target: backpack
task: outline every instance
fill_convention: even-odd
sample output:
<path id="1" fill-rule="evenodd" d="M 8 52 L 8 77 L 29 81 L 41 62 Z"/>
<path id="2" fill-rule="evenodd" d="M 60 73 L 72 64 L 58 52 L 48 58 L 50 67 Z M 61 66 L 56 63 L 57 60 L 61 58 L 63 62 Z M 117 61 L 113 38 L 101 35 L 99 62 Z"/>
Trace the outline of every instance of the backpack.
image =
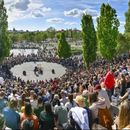
<path id="1" fill-rule="evenodd" d="M 55 108 L 55 113 L 58 117 L 59 124 L 62 125 L 62 124 L 67 122 L 68 118 L 67 120 L 67 116 L 68 112 L 65 106 L 59 106 Z"/>
<path id="2" fill-rule="evenodd" d="M 63 129 L 61 130 L 81 130 L 81 129 L 75 121 L 72 116 L 71 114 L 69 121 L 68 122 L 63 124 L 62 127 Z"/>
<path id="3" fill-rule="evenodd" d="M 23 130 L 33 130 L 34 126 L 34 121 L 29 119 L 24 119 L 21 124 L 23 125 L 21 125 L 22 129 Z"/>
<path id="4" fill-rule="evenodd" d="M 52 130 L 54 128 L 55 124 L 55 116 L 52 112 L 52 114 L 48 114 L 44 112 L 42 112 L 40 116 L 39 125 L 40 128 L 38 129 L 43 130 L 43 129 L 46 130 Z"/>
<path id="5" fill-rule="evenodd" d="M 99 108 L 98 111 L 98 118 L 99 124 L 108 129 L 108 130 L 112 130 L 113 121 L 112 116 L 109 110 L 106 108 L 103 109 Z"/>

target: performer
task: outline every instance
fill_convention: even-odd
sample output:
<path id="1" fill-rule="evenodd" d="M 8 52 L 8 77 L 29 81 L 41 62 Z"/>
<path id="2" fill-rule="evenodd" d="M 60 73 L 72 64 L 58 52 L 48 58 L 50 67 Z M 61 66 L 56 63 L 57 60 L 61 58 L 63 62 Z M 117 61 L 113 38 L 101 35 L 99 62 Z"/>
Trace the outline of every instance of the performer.
<path id="1" fill-rule="evenodd" d="M 41 74 L 42 76 L 43 72 L 43 71 L 40 67 L 39 70 L 39 74 Z"/>
<path id="2" fill-rule="evenodd" d="M 26 76 L 26 71 L 23 71 L 23 75 Z"/>
<path id="3" fill-rule="evenodd" d="M 52 74 L 55 74 L 55 70 L 53 68 L 52 70 Z"/>
<path id="4" fill-rule="evenodd" d="M 41 67 L 37 66 L 35 66 L 34 70 L 34 74 L 37 76 L 39 76 L 39 74 L 42 75 L 43 73 L 43 71 Z"/>

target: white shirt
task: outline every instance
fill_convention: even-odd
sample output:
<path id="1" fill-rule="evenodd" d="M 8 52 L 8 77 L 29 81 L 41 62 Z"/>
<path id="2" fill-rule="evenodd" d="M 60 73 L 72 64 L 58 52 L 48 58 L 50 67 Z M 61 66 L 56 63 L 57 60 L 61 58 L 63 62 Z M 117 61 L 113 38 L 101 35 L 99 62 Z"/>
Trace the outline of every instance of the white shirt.
<path id="1" fill-rule="evenodd" d="M 102 89 L 98 92 L 98 97 L 99 97 L 103 98 L 101 97 L 105 98 L 106 105 L 109 110 L 110 106 L 110 101 L 107 93 L 106 90 Z"/>
<path id="2" fill-rule="evenodd" d="M 73 119 L 74 119 L 81 129 L 82 130 L 90 130 L 89 125 L 88 115 L 87 110 L 81 107 L 74 107 L 73 109 L 72 107 L 69 113 L 70 114 L 72 114 Z"/>

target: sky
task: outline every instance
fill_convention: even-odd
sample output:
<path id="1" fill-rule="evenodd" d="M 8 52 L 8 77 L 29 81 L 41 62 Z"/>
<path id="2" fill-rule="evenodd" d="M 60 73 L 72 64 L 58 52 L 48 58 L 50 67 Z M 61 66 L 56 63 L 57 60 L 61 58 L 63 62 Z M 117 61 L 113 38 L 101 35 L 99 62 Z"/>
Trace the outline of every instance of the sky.
<path id="1" fill-rule="evenodd" d="M 8 18 L 8 27 L 10 31 L 14 28 L 17 30 L 23 30 L 36 31 L 38 30 L 43 31 L 50 27 L 54 27 L 56 30 L 67 29 L 72 29 L 76 28 L 80 30 L 81 30 L 81 20 L 82 14 L 86 12 L 86 13 L 91 14 L 96 28 L 96 19 L 100 14 L 100 8 L 102 3 L 109 3 L 115 10 L 116 8 L 118 18 L 120 22 L 120 24 L 119 31 L 123 33 L 124 31 L 125 18 L 124 14 L 128 9 L 128 1 L 130 0 L 4 0 L 5 6 L 7 10 Z"/>

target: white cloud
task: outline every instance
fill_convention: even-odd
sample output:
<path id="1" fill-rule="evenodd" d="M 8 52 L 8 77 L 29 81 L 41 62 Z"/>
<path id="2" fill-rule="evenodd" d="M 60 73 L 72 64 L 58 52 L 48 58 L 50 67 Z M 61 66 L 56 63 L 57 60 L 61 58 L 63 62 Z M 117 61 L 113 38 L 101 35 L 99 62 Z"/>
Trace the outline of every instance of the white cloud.
<path id="1" fill-rule="evenodd" d="M 33 10 L 41 8 L 44 6 L 43 3 L 40 3 L 34 2 L 33 1 L 31 2 L 30 3 L 28 6 L 30 10 Z"/>
<path id="2" fill-rule="evenodd" d="M 44 15 L 40 10 L 36 10 L 32 12 L 32 17 L 36 18 L 37 17 L 43 17 Z"/>
<path id="3" fill-rule="evenodd" d="M 15 8 L 20 10 L 23 11 L 28 9 L 28 6 L 30 2 L 29 0 L 18 0 L 15 4 L 15 6 L 14 4 Z"/>
<path id="4" fill-rule="evenodd" d="M 64 19 L 60 18 L 52 18 L 45 20 L 49 23 L 60 23 L 64 22 Z"/>
<path id="5" fill-rule="evenodd" d="M 8 21 L 9 23 L 14 21 L 27 18 L 31 17 L 31 15 L 29 13 L 17 10 L 18 9 L 13 9 L 12 11 L 8 12 L 7 11 L 8 17 Z M 15 13 L 16 12 L 18 13 Z"/>
<path id="6" fill-rule="evenodd" d="M 44 7 L 40 10 L 42 10 L 42 12 L 47 13 L 45 12 L 49 12 L 53 9 L 50 8 Z"/>
<path id="7" fill-rule="evenodd" d="M 75 8 L 73 9 L 68 11 L 64 11 L 64 15 L 67 16 L 73 17 L 77 17 L 81 16 L 82 12 L 82 10 Z"/>
<path id="8" fill-rule="evenodd" d="M 86 9 L 82 11 L 84 12 L 82 13 L 86 13 L 92 16 L 93 16 L 93 17 L 98 15 L 98 12 L 96 10 L 92 9 Z"/>
<path id="9" fill-rule="evenodd" d="M 44 7 L 40 9 L 31 10 L 32 17 L 42 17 L 46 15 L 47 13 L 51 11 L 51 8 L 48 8 Z"/>
<path id="10" fill-rule="evenodd" d="M 77 25 L 79 23 L 73 22 L 65 22 L 65 25 L 69 25 L 72 26 L 73 25 Z"/>
<path id="11" fill-rule="evenodd" d="M 6 0 L 5 5 L 6 9 L 7 7 L 8 21 L 11 22 L 22 19 L 29 18 L 43 17 L 44 16 L 49 12 L 51 11 L 51 8 L 45 7 L 42 0 Z"/>
<path id="12" fill-rule="evenodd" d="M 98 12 L 96 10 L 88 8 L 84 10 L 80 10 L 80 9 L 75 8 L 73 9 L 68 11 L 64 11 L 64 15 L 66 16 L 73 17 L 80 17 L 84 14 L 82 13 L 86 13 L 94 17 L 98 15 Z"/>

